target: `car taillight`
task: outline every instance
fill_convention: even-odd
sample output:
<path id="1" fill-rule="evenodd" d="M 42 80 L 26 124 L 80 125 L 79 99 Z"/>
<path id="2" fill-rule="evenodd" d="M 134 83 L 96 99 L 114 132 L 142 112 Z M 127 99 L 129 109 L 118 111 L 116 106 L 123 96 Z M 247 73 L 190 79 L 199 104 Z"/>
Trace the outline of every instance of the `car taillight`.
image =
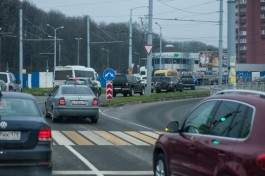
<path id="1" fill-rule="evenodd" d="M 98 99 L 96 98 L 94 98 L 92 104 L 92 106 L 98 106 Z"/>
<path id="2" fill-rule="evenodd" d="M 130 85 L 127 83 L 124 84 L 126 88 L 127 87 Z"/>
<path id="3" fill-rule="evenodd" d="M 59 105 L 66 105 L 66 103 L 64 97 L 61 97 L 59 100 Z"/>
<path id="4" fill-rule="evenodd" d="M 256 159 L 256 165 L 259 167 L 263 169 L 265 169 L 265 154 L 261 154 L 257 156 Z"/>
<path id="5" fill-rule="evenodd" d="M 51 141 L 52 136 L 51 135 L 51 131 L 50 127 L 41 127 L 38 134 L 38 140 L 41 141 Z"/>
<path id="6" fill-rule="evenodd" d="M 9 83 L 8 89 L 9 91 L 13 91 L 13 86 L 10 84 Z"/>

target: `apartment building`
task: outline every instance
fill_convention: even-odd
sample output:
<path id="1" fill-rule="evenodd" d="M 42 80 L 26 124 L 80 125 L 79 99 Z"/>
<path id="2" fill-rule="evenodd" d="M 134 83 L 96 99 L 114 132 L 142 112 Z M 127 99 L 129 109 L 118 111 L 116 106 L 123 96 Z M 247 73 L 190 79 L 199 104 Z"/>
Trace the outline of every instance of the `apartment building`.
<path id="1" fill-rule="evenodd" d="M 238 60 L 237 58 L 238 63 L 255 64 L 265 64 L 265 0 L 236 0 L 236 48 L 237 54 Z"/>

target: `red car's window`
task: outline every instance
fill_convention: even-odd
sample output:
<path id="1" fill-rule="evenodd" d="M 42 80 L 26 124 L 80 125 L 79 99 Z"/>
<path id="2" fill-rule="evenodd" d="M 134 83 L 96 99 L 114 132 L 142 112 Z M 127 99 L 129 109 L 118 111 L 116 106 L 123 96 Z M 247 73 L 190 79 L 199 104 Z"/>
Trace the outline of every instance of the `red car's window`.
<path id="1" fill-rule="evenodd" d="M 213 116 L 212 115 L 213 110 L 217 102 L 218 101 L 209 101 L 202 104 L 193 111 L 187 118 L 183 127 L 184 132 L 193 133 L 207 134 L 210 127 L 210 123 L 211 121 Z"/>
<path id="2" fill-rule="evenodd" d="M 248 134 L 250 130 L 251 124 L 252 119 L 253 109 L 243 104 L 236 102 L 227 101 L 223 101 L 218 108 L 217 112 L 216 113 L 212 122 L 211 129 L 208 134 L 227 137 L 238 138 L 245 138 Z"/>

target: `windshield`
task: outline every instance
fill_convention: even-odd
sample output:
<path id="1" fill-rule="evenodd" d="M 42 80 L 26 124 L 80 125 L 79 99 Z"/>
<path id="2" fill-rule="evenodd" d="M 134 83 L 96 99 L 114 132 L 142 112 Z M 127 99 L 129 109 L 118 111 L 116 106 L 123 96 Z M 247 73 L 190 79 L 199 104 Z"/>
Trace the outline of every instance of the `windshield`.
<path id="1" fill-rule="evenodd" d="M 76 70 L 74 70 L 75 74 L 75 77 L 88 77 L 93 80 L 95 79 L 94 76 L 94 72 L 90 71 Z"/>
<path id="2" fill-rule="evenodd" d="M 65 80 L 71 77 L 73 77 L 72 72 L 72 70 L 56 70 L 55 73 L 55 78 L 53 79 L 58 80 Z"/>

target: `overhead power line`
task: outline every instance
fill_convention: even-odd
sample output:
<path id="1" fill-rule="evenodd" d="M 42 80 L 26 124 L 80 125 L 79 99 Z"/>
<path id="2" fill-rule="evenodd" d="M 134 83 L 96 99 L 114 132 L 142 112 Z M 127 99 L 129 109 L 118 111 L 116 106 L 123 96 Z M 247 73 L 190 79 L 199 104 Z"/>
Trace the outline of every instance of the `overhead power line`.
<path id="1" fill-rule="evenodd" d="M 178 21 L 193 22 L 199 22 L 214 23 L 219 23 L 219 21 L 215 21 L 201 20 L 187 20 L 174 18 L 170 19 L 172 18 L 152 18 L 156 20 L 161 20 L 174 21 Z M 145 17 L 139 17 L 142 18 L 147 18 Z"/>
<path id="2" fill-rule="evenodd" d="M 178 8 L 170 5 L 164 2 L 160 1 L 158 1 L 166 6 L 170 7 L 179 11 L 186 12 L 184 13 L 198 14 L 209 14 L 218 13 L 216 12 L 209 12 L 205 13 L 197 12 L 193 12 Z M 194 7 L 196 7 L 195 5 Z M 186 7 L 185 9 L 187 9 Z"/>

